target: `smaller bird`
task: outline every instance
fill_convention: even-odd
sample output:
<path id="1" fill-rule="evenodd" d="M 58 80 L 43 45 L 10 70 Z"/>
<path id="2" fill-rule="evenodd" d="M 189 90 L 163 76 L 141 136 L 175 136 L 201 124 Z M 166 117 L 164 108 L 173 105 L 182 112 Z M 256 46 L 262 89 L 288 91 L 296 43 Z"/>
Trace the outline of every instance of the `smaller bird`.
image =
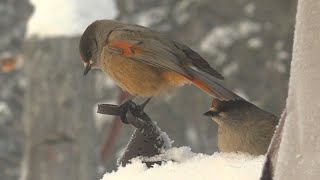
<path id="1" fill-rule="evenodd" d="M 240 97 L 223 87 L 219 82 L 224 77 L 215 70 L 197 53 L 187 46 L 175 41 L 168 39 L 164 35 L 149 28 L 137 25 L 123 23 L 111 20 L 97 20 L 88 26 L 80 38 L 79 49 L 82 60 L 85 66 L 84 75 L 89 72 L 91 68 L 98 68 L 102 70 L 114 80 L 123 90 L 128 92 L 133 96 L 140 96 L 150 98 L 164 93 L 170 90 L 185 84 L 193 84 L 210 95 L 223 101 L 230 100 L 239 99 Z M 123 114 L 127 111 L 128 100 L 122 104 Z"/>
<path id="2" fill-rule="evenodd" d="M 212 120 L 218 124 L 218 132 L 217 136 L 218 140 L 218 147 L 221 152 L 243 152 L 248 153 L 254 155 L 262 155 L 266 153 L 269 145 L 274 133 L 276 127 L 278 123 L 278 118 L 274 115 L 261 109 L 254 105 L 248 102 L 243 99 L 232 101 L 221 101 L 217 99 L 213 99 L 211 107 L 208 112 L 205 113 L 206 116 L 212 117 Z"/>

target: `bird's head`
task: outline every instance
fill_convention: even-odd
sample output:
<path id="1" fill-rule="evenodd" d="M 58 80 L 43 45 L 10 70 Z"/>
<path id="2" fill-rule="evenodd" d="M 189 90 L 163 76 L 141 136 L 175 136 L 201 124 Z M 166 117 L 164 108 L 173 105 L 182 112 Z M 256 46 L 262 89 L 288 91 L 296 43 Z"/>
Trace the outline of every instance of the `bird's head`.
<path id="1" fill-rule="evenodd" d="M 80 55 L 85 67 L 84 73 L 82 74 L 86 75 L 91 69 L 92 68 L 98 68 L 99 62 L 99 55 L 106 44 L 107 39 L 110 32 L 120 24 L 118 22 L 110 20 L 97 20 L 89 25 L 86 29 L 82 35 L 80 40 L 79 47 Z"/>
<path id="2" fill-rule="evenodd" d="M 96 23 L 94 22 L 88 26 L 81 37 L 79 47 L 80 55 L 85 67 L 85 69 L 83 75 L 86 75 L 91 69 L 92 68 L 97 66 L 98 50 L 98 43 L 96 33 Z"/>

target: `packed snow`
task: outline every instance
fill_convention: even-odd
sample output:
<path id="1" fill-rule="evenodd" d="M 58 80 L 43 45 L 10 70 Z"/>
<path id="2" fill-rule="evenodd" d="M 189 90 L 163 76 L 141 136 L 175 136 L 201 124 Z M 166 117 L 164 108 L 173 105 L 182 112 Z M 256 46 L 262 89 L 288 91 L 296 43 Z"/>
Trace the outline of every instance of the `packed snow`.
<path id="1" fill-rule="evenodd" d="M 251 156 L 247 154 L 223 153 L 214 153 L 213 155 L 199 154 L 194 153 L 187 147 L 182 147 L 178 148 L 172 148 L 164 152 L 157 157 L 150 158 L 147 160 L 167 160 L 163 165 L 155 165 L 150 169 L 143 163 L 141 158 L 137 158 L 133 159 L 131 164 L 129 164 L 125 167 L 121 167 L 116 171 L 106 173 L 101 180 L 122 180 L 127 179 L 150 180 L 178 179 L 189 180 L 258 180 L 261 174 L 262 167 L 265 157 L 263 156 Z"/>
<path id="2" fill-rule="evenodd" d="M 30 36 L 34 35 L 42 37 L 53 36 L 70 36 L 77 35 L 81 34 L 88 25 L 92 22 L 98 19 L 113 19 L 117 15 L 117 11 L 116 6 L 114 0 L 93 0 L 89 1 L 83 0 L 31 0 L 31 3 L 35 6 L 35 10 L 28 25 L 28 30 L 27 35 Z"/>

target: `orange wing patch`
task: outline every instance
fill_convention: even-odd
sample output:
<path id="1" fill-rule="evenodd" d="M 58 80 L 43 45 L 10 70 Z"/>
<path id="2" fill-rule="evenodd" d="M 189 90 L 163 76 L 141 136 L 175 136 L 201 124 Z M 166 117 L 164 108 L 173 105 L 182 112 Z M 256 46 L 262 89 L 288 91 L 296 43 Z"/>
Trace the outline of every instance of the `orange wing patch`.
<path id="1" fill-rule="evenodd" d="M 141 50 L 137 48 L 134 44 L 131 44 L 125 41 L 115 41 L 117 42 L 113 42 L 111 46 L 114 48 L 120 49 L 122 51 L 121 54 L 122 55 L 126 57 L 127 57 L 133 54 L 134 55 L 141 52 Z"/>

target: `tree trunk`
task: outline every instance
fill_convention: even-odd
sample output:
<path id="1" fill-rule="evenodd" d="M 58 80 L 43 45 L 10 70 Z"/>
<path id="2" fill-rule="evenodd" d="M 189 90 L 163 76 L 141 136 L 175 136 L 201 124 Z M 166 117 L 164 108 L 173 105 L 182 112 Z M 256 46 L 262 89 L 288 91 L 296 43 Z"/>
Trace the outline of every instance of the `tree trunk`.
<path id="1" fill-rule="evenodd" d="M 24 88 L 23 77 L 20 68 L 24 58 L 21 58 L 23 41 L 24 41 L 26 30 L 26 26 L 33 11 L 33 7 L 29 1 L 30 0 L 0 0 L 0 180 L 14 180 L 18 179 L 20 171 L 20 163 L 23 155 L 24 139 L 23 126 L 22 128 L 21 117 L 23 109 L 22 103 L 23 103 Z"/>
<path id="2" fill-rule="evenodd" d="M 279 179 L 283 180 L 288 179 L 292 180 L 309 179 L 319 179 L 320 175 L 319 167 L 320 167 L 320 138 L 319 134 L 320 130 L 319 118 L 320 120 L 319 106 L 320 78 L 319 74 L 320 66 L 319 59 L 320 53 L 319 49 L 320 45 L 320 1 L 316 0 L 299 0 L 298 5 L 293 51 L 293 58 L 291 66 L 291 74 L 289 84 L 289 89 L 286 110 L 278 130 L 270 148 L 269 149 L 267 162 L 264 171 L 263 178 L 270 177 L 274 174 L 274 179 Z"/>
<path id="3" fill-rule="evenodd" d="M 56 39 L 33 40 L 28 41 L 25 48 L 26 58 L 25 72 L 27 77 L 27 82 L 24 119 L 26 130 L 27 140 L 26 144 L 25 159 L 23 163 L 23 172 L 22 179 L 27 180 L 41 180 L 45 179 L 56 180 L 66 179 L 71 180 L 91 180 L 98 179 L 97 174 L 97 164 L 96 139 L 93 112 L 94 103 L 93 99 L 94 95 L 94 76 L 90 75 L 83 77 L 82 75 L 83 67 L 78 54 L 78 38 L 54 38 Z"/>

